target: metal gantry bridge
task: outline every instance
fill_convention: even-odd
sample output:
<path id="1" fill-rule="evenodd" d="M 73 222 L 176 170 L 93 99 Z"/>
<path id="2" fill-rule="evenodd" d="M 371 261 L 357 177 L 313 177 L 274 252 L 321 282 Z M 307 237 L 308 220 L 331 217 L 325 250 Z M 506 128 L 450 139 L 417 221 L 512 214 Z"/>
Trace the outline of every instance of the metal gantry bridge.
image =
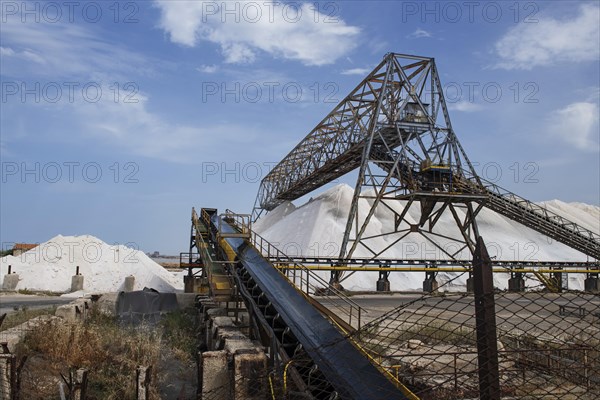
<path id="1" fill-rule="evenodd" d="M 452 127 L 438 72 L 433 58 L 389 53 L 378 66 L 307 135 L 261 182 L 253 212 L 254 220 L 286 201 L 292 201 L 358 168 L 358 176 L 339 256 L 341 265 L 352 259 L 357 248 L 363 248 L 374 259 L 384 258 L 386 250 L 410 235 L 420 235 L 440 250 L 448 259 L 457 260 L 460 251 L 467 250 L 473 253 L 478 230 L 476 217 L 480 210 L 485 207 L 583 253 L 593 260 L 600 260 L 600 235 L 574 223 L 536 204 L 479 177 L 471 164 Z M 365 235 L 366 228 L 377 207 L 385 207 L 395 215 L 394 229 L 377 236 L 393 235 L 389 247 L 374 248 L 372 238 Z M 436 225 L 443 214 L 450 215 L 457 224 L 454 235 L 440 234 Z M 368 199 L 373 204 L 367 215 L 358 215 L 359 199 Z M 406 219 L 409 209 L 419 206 L 420 218 L 416 224 Z M 450 241 L 459 244 L 457 252 L 449 252 L 443 243 Z M 332 284 L 340 283 L 342 275 L 340 271 L 332 271 Z M 398 204 L 399 199 L 405 201 L 404 206 Z"/>

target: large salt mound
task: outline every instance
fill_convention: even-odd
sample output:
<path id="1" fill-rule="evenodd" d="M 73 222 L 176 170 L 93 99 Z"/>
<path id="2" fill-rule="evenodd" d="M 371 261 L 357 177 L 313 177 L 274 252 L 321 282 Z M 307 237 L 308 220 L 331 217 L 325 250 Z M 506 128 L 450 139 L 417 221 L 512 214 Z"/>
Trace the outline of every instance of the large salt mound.
<path id="1" fill-rule="evenodd" d="M 143 252 L 121 245 L 110 245 L 91 235 L 75 236 L 65 236 L 59 235 L 33 249 L 16 257 L 7 256 L 0 259 L 0 277 L 6 274 L 10 264 L 13 272 L 20 274 L 17 289 L 23 289 L 58 292 L 70 292 L 72 276 L 76 273 L 76 267 L 80 266 L 80 272 L 84 277 L 84 292 L 113 292 L 122 290 L 125 277 L 135 276 L 135 290 L 140 290 L 145 287 L 152 288 L 162 292 L 174 292 L 183 288 L 183 282 L 151 259 Z"/>
<path id="2" fill-rule="evenodd" d="M 254 223 L 254 229 L 288 255 L 334 257 L 338 256 L 354 189 L 342 183 L 326 191 L 303 205 L 296 207 L 290 203 L 285 203 Z M 478 227 L 492 257 L 504 260 L 587 261 L 587 257 L 583 254 L 485 208 L 478 215 Z M 377 237 L 383 232 L 390 231 L 394 220 L 392 212 L 384 207 L 378 207 L 364 235 L 374 238 L 369 240 L 369 246 L 374 249 L 383 249 L 391 245 L 381 258 L 404 259 L 448 259 L 449 257 L 438 250 L 422 236 L 413 234 L 398 243 L 392 244 L 398 236 Z M 554 200 L 542 204 L 554 212 L 600 234 L 600 207 L 576 203 L 571 204 Z M 421 290 L 424 273 L 392 272 L 389 279 L 393 290 Z M 342 283 L 349 290 L 374 290 L 379 275 L 375 272 L 362 272 L 352 275 Z M 457 238 L 458 231 L 451 213 L 445 213 L 437 224 L 437 233 Z M 570 274 L 569 279 L 569 288 L 581 288 L 584 276 Z M 508 274 L 494 274 L 496 287 L 504 289 L 507 285 Z M 359 202 L 359 214 L 365 216 L 372 203 L 362 198 Z M 418 207 L 412 206 L 406 218 L 416 224 L 419 217 Z M 452 282 L 453 286 L 463 289 L 468 276 L 464 275 Z M 371 254 L 364 248 L 358 247 L 353 256 L 371 258 Z M 441 284 L 457 275 L 453 274 L 439 273 L 438 280 Z M 406 203 L 399 202 L 392 207 L 401 211 Z M 536 287 L 540 283 L 532 279 L 527 284 Z M 329 276 L 329 272 L 318 272 L 326 280 Z M 442 245 L 452 247 L 452 242 L 448 241 Z M 457 258 L 469 258 L 466 252 Z"/>

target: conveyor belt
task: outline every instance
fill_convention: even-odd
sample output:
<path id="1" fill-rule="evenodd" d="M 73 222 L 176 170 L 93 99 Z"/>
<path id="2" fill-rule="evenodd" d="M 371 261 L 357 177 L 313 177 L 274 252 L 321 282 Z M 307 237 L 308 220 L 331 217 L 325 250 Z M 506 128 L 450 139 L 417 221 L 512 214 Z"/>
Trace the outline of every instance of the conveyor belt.
<path id="1" fill-rule="evenodd" d="M 600 235 L 572 222 L 565 218 L 554 213 L 542 206 L 538 205 L 492 183 L 481 179 L 483 184 L 487 190 L 488 198 L 487 207 L 494 211 L 554 239 L 595 259 L 600 261 Z M 599 224 L 596 226 L 600 228 L 600 221 L 595 221 Z"/>
<path id="2" fill-rule="evenodd" d="M 238 261 L 235 268 L 236 277 L 242 286 L 249 287 L 248 282 L 253 284 L 253 291 L 260 291 L 260 295 L 253 297 L 248 289 L 246 301 L 256 302 L 256 300 L 264 295 L 265 299 L 262 304 L 253 304 L 254 309 L 266 311 L 270 309 L 276 311 L 276 318 L 271 315 L 271 319 L 278 318 L 291 332 L 301 345 L 302 349 L 307 353 L 335 392 L 329 393 L 320 392 L 316 397 L 326 399 L 337 395 L 344 399 L 403 399 L 407 398 L 392 382 L 369 361 L 366 356 L 345 337 L 342 333 L 308 302 L 306 298 L 290 284 L 280 272 L 275 268 L 252 246 L 242 239 L 225 237 L 229 233 L 236 233 L 235 229 L 223 221 L 218 222 L 216 214 L 212 219 L 212 227 L 219 226 L 229 247 L 236 253 Z M 326 390 L 322 385 L 320 391 Z M 290 349 L 290 355 L 295 349 Z"/>

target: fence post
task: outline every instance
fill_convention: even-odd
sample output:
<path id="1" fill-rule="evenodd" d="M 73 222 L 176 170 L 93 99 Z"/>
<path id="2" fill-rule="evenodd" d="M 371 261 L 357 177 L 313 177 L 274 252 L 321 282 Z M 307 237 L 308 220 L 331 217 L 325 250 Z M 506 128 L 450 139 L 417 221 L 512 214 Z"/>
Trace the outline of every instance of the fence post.
<path id="1" fill-rule="evenodd" d="M 150 396 L 151 369 L 151 367 L 139 366 L 136 371 L 136 400 L 149 400 Z"/>
<path id="2" fill-rule="evenodd" d="M 16 398 L 16 357 L 14 354 L 6 353 L 2 353 L 0 356 L 0 399 L 12 400 Z"/>
<path id="3" fill-rule="evenodd" d="M 497 342 L 494 295 L 493 276 L 491 261 L 483 240 L 479 235 L 473 258 L 473 271 L 477 341 L 479 382 L 480 400 L 500 400 L 500 393 Z"/>
<path id="4" fill-rule="evenodd" d="M 76 370 L 74 368 L 70 372 L 70 384 L 71 382 L 70 391 L 70 400 L 86 400 L 88 370 L 81 368 Z"/>

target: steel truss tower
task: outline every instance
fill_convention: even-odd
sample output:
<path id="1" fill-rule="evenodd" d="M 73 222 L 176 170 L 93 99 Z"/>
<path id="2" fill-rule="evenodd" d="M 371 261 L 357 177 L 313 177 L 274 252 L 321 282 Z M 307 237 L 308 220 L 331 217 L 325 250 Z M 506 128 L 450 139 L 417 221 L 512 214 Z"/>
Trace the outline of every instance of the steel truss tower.
<path id="1" fill-rule="evenodd" d="M 435 248 L 441 256 L 455 259 L 463 250 L 473 254 L 478 233 L 476 218 L 479 211 L 485 206 L 595 258 L 600 258 L 600 236 L 511 193 L 479 178 L 453 131 L 438 72 L 433 58 L 388 53 L 380 64 L 273 169 L 261 182 L 253 213 L 256 220 L 264 211 L 270 211 L 286 200 L 293 200 L 357 168 L 358 176 L 340 251 L 340 259 L 350 259 L 358 249 L 374 258 L 385 256 L 386 251 L 411 235 L 419 235 Z M 369 234 L 369 223 L 380 209 L 393 216 L 393 221 L 376 234 Z M 450 214 L 456 225 L 453 235 L 441 234 L 437 228 L 441 215 Z M 370 204 L 370 210 L 363 215 L 358 206 L 364 200 Z M 339 272 L 332 272 L 332 284 L 345 280 Z M 386 237 L 386 247 L 376 246 L 380 237 Z M 380 278 L 387 279 L 387 273 L 381 273 Z"/>

